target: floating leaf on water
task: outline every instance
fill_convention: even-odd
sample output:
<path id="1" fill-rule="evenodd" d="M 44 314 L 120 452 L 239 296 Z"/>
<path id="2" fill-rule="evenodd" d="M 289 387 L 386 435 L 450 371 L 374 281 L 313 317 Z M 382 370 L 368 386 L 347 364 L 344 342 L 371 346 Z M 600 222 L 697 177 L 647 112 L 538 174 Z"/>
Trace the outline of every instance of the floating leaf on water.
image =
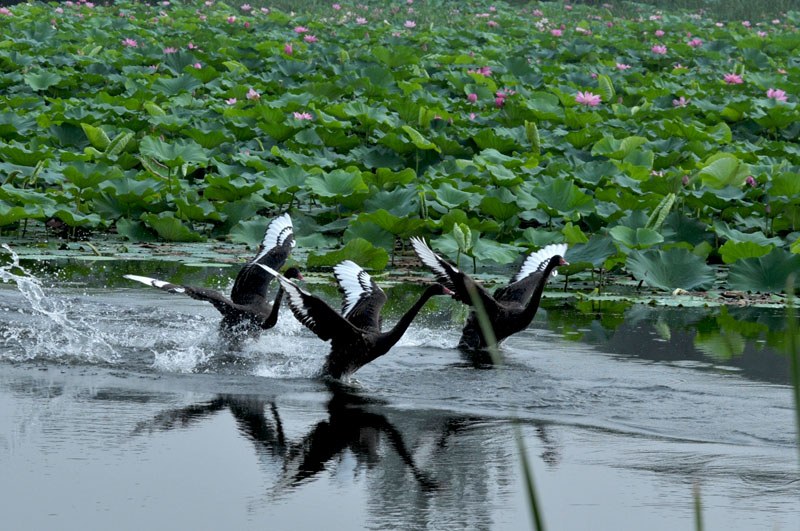
<path id="1" fill-rule="evenodd" d="M 386 250 L 382 248 L 377 248 L 367 241 L 362 238 L 355 238 L 349 242 L 340 249 L 321 255 L 310 253 L 307 260 L 307 267 L 316 267 L 333 266 L 345 260 L 351 260 L 366 268 L 376 270 L 381 270 L 385 268 L 389 260 L 389 256 Z"/>
<path id="2" fill-rule="evenodd" d="M 775 248 L 769 254 L 756 258 L 747 258 L 739 260 L 730 267 L 728 277 L 728 283 L 732 289 L 768 293 L 779 293 L 786 289 L 788 279 L 793 273 L 796 277 L 800 269 L 800 255 L 794 254 L 780 248 Z"/>

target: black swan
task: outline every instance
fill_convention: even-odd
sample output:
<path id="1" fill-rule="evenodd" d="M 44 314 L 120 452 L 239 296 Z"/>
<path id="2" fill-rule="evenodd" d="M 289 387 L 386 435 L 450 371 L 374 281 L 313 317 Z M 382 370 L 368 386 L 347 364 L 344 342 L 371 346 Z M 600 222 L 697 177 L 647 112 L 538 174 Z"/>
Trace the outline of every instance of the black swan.
<path id="1" fill-rule="evenodd" d="M 342 315 L 338 313 L 320 298 L 307 292 L 269 267 L 262 266 L 266 271 L 275 276 L 288 295 L 288 304 L 297 319 L 324 341 L 331 340 L 331 350 L 327 357 L 321 374 L 338 379 L 352 375 L 360 368 L 384 354 L 399 340 L 422 307 L 434 295 L 453 295 L 447 287 L 437 284 L 428 287 L 417 302 L 405 313 L 389 332 L 381 332 L 380 312 L 387 298 L 381 289 L 361 267 L 352 261 L 345 260 L 334 267 L 334 273 L 344 295 Z"/>
<path id="2" fill-rule="evenodd" d="M 278 311 L 284 291 L 279 287 L 273 305 L 267 299 L 267 289 L 274 276 L 258 266 L 266 265 L 275 270 L 282 268 L 296 243 L 294 237 L 292 222 L 288 213 L 272 220 L 268 226 L 257 255 L 240 270 L 235 280 L 230 299 L 218 292 L 210 289 L 174 284 L 152 278 L 134 275 L 124 275 L 126 279 L 134 280 L 173 293 L 183 293 L 195 299 L 210 302 L 223 316 L 219 326 L 224 338 L 235 341 L 244 336 L 257 337 L 261 331 L 275 326 L 278 316 Z M 285 272 L 287 278 L 303 278 L 298 268 L 292 267 Z"/>
<path id="3" fill-rule="evenodd" d="M 558 265 L 568 265 L 563 256 L 567 249 L 567 244 L 553 244 L 529 255 L 523 263 L 519 271 L 507 284 L 496 289 L 493 295 L 465 274 L 433 252 L 422 238 L 411 237 L 411 243 L 416 253 L 422 262 L 434 272 L 436 279 L 454 292 L 453 298 L 473 307 L 470 291 L 480 298 L 498 343 L 504 339 L 526 328 L 531 322 L 537 311 L 546 282 L 551 274 L 555 277 Z M 481 329 L 477 314 L 473 308 L 463 329 L 458 348 L 467 351 L 485 350 L 489 345 Z"/>

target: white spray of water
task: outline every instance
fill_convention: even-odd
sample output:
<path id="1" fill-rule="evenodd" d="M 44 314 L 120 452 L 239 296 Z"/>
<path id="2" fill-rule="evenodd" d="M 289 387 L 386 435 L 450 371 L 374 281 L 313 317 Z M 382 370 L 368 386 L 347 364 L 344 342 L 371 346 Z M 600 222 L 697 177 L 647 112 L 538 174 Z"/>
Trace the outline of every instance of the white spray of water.
<path id="1" fill-rule="evenodd" d="M 0 280 L 4 283 L 14 283 L 29 307 L 18 309 L 19 314 L 27 312 L 45 317 L 44 324 L 40 321 L 26 323 L 27 327 L 4 327 L 0 332 L 0 339 L 8 346 L 15 345 L 19 348 L 2 349 L 0 356 L 17 361 L 36 359 L 63 359 L 76 358 L 91 361 L 114 362 L 117 356 L 107 337 L 88 322 L 89 316 L 81 317 L 71 320 L 67 316 L 69 308 L 65 300 L 46 295 L 39 279 L 33 276 L 20 265 L 18 256 L 6 243 L 0 246 L 11 255 L 11 263 L 0 267 Z M 41 327 L 31 330 L 30 325 Z"/>

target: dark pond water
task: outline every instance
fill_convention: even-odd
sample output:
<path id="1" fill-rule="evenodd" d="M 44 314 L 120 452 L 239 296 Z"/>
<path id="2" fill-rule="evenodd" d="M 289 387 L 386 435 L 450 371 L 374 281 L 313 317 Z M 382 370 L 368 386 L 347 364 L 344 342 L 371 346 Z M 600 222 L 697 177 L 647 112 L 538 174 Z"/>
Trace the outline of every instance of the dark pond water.
<path id="1" fill-rule="evenodd" d="M 0 512 L 4 529 L 523 529 L 531 527 L 513 421 L 517 420 L 532 466 L 548 529 L 694 529 L 692 488 L 700 487 L 706 529 L 798 529 L 800 481 L 787 358 L 779 352 L 784 322 L 779 311 L 744 309 L 668 309 L 611 302 L 570 304 L 551 296 L 530 328 L 503 344 L 504 369 L 493 368 L 454 350 L 465 311 L 442 297 L 432 302 L 397 348 L 357 373 L 355 382 L 344 385 L 313 379 L 328 349 L 284 311 L 276 330 L 231 355 L 217 342 L 215 309 L 203 303 L 119 280 L 121 273 L 147 273 L 174 281 L 229 285 L 234 270 L 199 268 L 163 263 L 23 263 L 38 280 L 0 283 Z M 417 297 L 419 287 L 390 288 L 389 324 Z M 311 285 L 338 305 L 332 287 Z M 20 271 L 4 268 L 6 281 Z"/>

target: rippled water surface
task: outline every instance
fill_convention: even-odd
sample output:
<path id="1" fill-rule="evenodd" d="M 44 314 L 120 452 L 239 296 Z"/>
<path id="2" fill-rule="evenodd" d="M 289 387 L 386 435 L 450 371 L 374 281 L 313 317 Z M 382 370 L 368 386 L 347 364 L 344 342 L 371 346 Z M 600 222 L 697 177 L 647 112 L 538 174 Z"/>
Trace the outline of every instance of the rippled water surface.
<path id="1" fill-rule="evenodd" d="M 397 348 L 361 370 L 348 385 L 315 379 L 328 349 L 284 311 L 276 329 L 232 353 L 218 342 L 216 310 L 201 302 L 116 280 L 124 273 L 148 273 L 179 282 L 214 282 L 226 289 L 234 272 L 151 264 L 87 264 L 75 269 L 63 264 L 22 264 L 33 276 L 23 280 L 18 269 L 3 266 L 0 295 L 0 513 L 6 529 L 523 529 L 531 526 L 513 423 L 516 418 L 533 468 L 544 519 L 550 529 L 693 529 L 693 488 L 700 487 L 706 529 L 798 529 L 800 482 L 787 359 L 779 350 L 784 324 L 780 311 L 744 309 L 667 309 L 617 303 L 567 305 L 551 296 L 529 329 L 504 343 L 505 368 L 497 368 L 454 350 L 465 311 L 448 300 L 434 298 Z M 390 325 L 414 300 L 419 289 L 392 288 L 386 319 Z M 330 287 L 310 285 L 337 306 L 337 295 Z"/>

